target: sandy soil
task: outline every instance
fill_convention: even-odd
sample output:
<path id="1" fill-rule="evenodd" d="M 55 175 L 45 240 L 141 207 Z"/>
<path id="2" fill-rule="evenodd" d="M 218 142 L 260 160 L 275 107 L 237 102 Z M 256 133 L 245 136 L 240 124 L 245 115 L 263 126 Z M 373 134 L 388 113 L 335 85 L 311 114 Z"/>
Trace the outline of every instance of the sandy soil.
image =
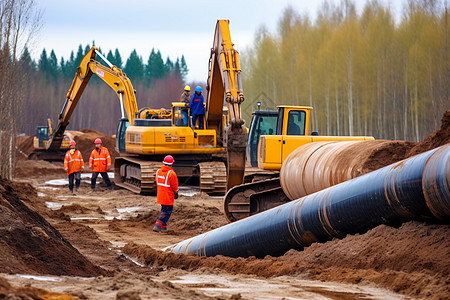
<path id="1" fill-rule="evenodd" d="M 158 250 L 209 230 L 225 225 L 227 221 L 223 214 L 223 198 L 199 193 L 196 187 L 182 187 L 166 235 L 151 231 L 160 209 L 154 196 L 142 196 L 120 189 L 109 191 L 101 183 L 93 194 L 88 185 L 89 173 L 85 174 L 79 193 L 73 195 L 69 193 L 62 164 L 42 161 L 19 160 L 16 172 L 17 181 L 11 182 L 0 179 L 0 299 L 284 299 L 448 299 L 450 294 L 450 225 L 412 221 L 393 227 L 382 225 L 360 235 L 350 235 L 343 239 L 313 245 L 300 252 L 292 250 L 280 257 L 251 258 L 204 257 L 178 255 Z M 374 152 L 374 157 L 363 163 L 367 170 L 388 164 L 394 155 L 397 160 L 450 142 L 450 111 L 443 116 L 443 126 L 422 143 L 393 142 L 385 144 Z M 89 134 L 99 136 L 96 132 L 85 130 Z M 79 135 L 80 146 L 84 145 Z"/>

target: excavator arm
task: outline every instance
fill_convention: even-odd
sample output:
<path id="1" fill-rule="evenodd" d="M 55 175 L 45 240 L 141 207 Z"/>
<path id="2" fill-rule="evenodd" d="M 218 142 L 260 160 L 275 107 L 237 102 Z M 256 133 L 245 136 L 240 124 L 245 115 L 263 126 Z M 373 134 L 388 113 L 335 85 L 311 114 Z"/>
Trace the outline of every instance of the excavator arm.
<path id="1" fill-rule="evenodd" d="M 130 124 L 134 124 L 134 119 L 138 111 L 137 103 L 133 87 L 130 81 L 122 71 L 122 70 L 115 66 L 110 64 L 109 68 L 94 60 L 97 54 L 103 58 L 107 62 L 108 62 L 100 53 L 97 47 L 92 47 L 82 60 L 77 70 L 71 86 L 67 94 L 66 100 L 58 117 L 58 123 L 49 139 L 45 144 L 45 148 L 49 150 L 54 150 L 59 149 L 63 139 L 65 129 L 69 123 L 69 120 L 82 94 L 92 75 L 95 74 L 108 84 L 118 95 L 120 102 L 122 117 L 127 116 Z"/>
<path id="2" fill-rule="evenodd" d="M 206 121 L 208 129 L 215 129 L 217 134 L 217 141 L 221 141 L 227 148 L 227 189 L 239 184 L 243 183 L 245 168 L 246 145 L 247 133 L 243 126 L 244 122 L 241 115 L 241 104 L 244 100 L 241 78 L 241 72 L 238 52 L 234 49 L 231 40 L 228 20 L 219 20 L 216 25 L 214 41 L 209 62 L 209 69 L 207 85 L 207 92 Z M 228 108 L 229 118 L 229 125 L 227 129 L 222 128 L 222 120 L 224 99 Z"/>

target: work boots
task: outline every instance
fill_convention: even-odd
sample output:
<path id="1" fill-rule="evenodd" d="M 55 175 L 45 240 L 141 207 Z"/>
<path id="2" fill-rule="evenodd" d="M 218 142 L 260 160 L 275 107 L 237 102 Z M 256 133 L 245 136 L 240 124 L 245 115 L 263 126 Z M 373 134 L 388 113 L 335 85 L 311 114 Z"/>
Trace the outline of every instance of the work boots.
<path id="1" fill-rule="evenodd" d="M 163 232 L 161 233 L 167 232 L 167 228 L 164 228 L 160 226 L 157 224 L 155 224 L 152 230 L 155 232 Z"/>
<path id="2" fill-rule="evenodd" d="M 162 229 L 159 225 L 155 224 L 152 230 L 155 232 L 161 232 L 161 228 Z"/>

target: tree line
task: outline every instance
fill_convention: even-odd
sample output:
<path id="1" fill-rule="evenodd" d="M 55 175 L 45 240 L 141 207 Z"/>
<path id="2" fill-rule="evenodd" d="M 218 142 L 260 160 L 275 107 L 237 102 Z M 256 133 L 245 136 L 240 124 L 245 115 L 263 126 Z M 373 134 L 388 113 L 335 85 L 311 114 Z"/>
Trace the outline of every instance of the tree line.
<path id="1" fill-rule="evenodd" d="M 255 101 L 262 101 L 262 108 L 273 108 L 280 104 L 313 106 L 311 127 L 322 135 L 371 135 L 378 139 L 397 139 L 419 141 L 439 127 L 442 114 L 450 108 L 449 93 L 450 89 L 449 34 L 448 6 L 441 1 L 433 0 L 410 0 L 404 2 L 401 20 L 396 22 L 391 8 L 376 0 L 366 2 L 361 14 L 357 14 L 354 1 L 342 0 L 338 6 L 325 1 L 314 21 L 307 15 L 300 15 L 291 6 L 285 9 L 278 23 L 277 33 L 271 33 L 263 26 L 256 33 L 254 43 L 243 54 L 243 84 L 246 97 L 244 115 L 249 121 L 251 111 L 255 109 Z"/>
<path id="2" fill-rule="evenodd" d="M 137 51 L 133 50 L 124 64 L 122 57 L 117 47 L 113 53 L 111 49 L 105 56 L 109 62 L 123 70 L 132 81 L 144 81 L 148 84 L 152 84 L 157 80 L 165 77 L 172 72 L 177 73 L 184 81 L 188 73 L 188 68 L 185 59 L 183 55 L 174 62 L 167 56 L 165 63 L 159 50 L 152 49 L 146 64 L 143 61 L 142 56 L 138 55 Z M 62 56 L 59 62 L 55 53 L 52 49 L 49 55 L 44 47 L 37 63 L 33 61 L 29 61 L 32 71 L 40 71 L 42 76 L 48 80 L 54 80 L 60 76 L 66 79 L 72 79 L 76 69 L 80 64 L 83 57 L 91 48 L 88 44 L 83 48 L 80 43 L 75 55 L 71 50 L 70 58 L 66 60 Z M 28 50 L 25 48 L 25 56 L 29 55 Z M 101 62 L 106 65 L 101 58 L 96 58 Z M 103 53 L 100 47 L 98 52 Z"/>
<path id="3" fill-rule="evenodd" d="M 26 95 L 23 105 L 22 117 L 19 123 L 19 131 L 29 135 L 35 133 L 36 125 L 45 125 L 48 117 L 55 123 L 65 100 L 73 79 L 84 55 L 92 48 L 88 44 L 83 48 L 81 44 L 76 52 L 72 51 L 70 56 L 67 60 L 62 57 L 59 61 L 53 49 L 48 55 L 46 49 L 43 50 L 37 62 L 33 61 L 30 56 L 29 52 L 26 47 L 19 61 L 27 78 L 27 85 L 23 88 Z M 160 108 L 170 108 L 170 103 L 178 100 L 183 88 L 184 81 L 188 73 L 188 68 L 183 54 L 173 62 L 168 56 L 164 61 L 159 50 L 153 48 L 145 65 L 141 56 L 134 49 L 124 63 L 118 49 L 114 52 L 110 50 L 105 56 L 110 63 L 122 69 L 132 83 L 135 90 L 139 108 L 143 107 Z M 91 78 L 70 120 L 70 124 L 67 130 L 79 130 L 83 128 L 92 128 L 109 135 L 114 134 L 120 115 L 120 108 L 118 98 L 113 90 L 94 74 Z M 106 66 L 107 64 L 97 55 L 96 60 Z"/>

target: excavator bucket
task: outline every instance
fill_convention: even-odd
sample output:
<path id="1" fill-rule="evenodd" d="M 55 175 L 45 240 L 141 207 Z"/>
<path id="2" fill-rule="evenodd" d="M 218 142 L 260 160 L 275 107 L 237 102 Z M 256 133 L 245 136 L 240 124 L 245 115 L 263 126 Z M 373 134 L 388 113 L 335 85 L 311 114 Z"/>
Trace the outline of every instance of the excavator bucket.
<path id="1" fill-rule="evenodd" d="M 227 136 L 227 160 L 228 164 L 227 185 L 227 190 L 231 189 L 231 188 L 244 182 L 244 178 L 246 157 L 246 150 L 247 132 L 245 128 L 239 127 L 229 127 L 226 134 Z"/>

